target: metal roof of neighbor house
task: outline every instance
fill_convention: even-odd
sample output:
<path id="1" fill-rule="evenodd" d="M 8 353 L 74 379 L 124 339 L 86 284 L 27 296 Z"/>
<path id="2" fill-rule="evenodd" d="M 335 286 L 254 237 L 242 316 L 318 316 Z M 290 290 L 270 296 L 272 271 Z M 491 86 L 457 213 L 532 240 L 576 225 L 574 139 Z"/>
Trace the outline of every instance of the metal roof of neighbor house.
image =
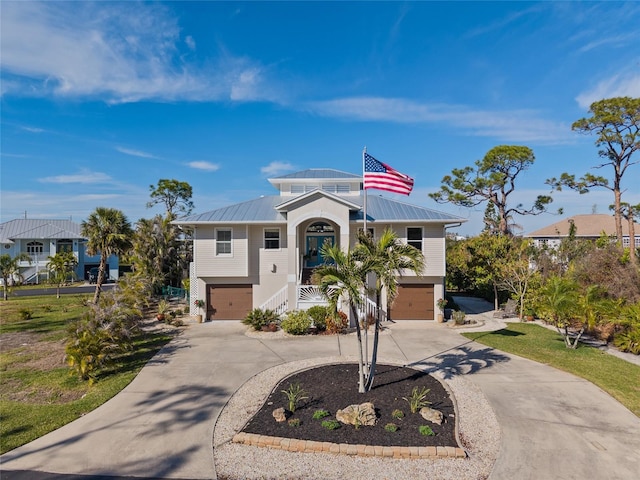
<path id="1" fill-rule="evenodd" d="M 569 235 L 570 222 L 573 222 L 576 228 L 576 237 L 599 237 L 603 231 L 608 235 L 616 235 L 615 220 L 614 216 L 606 214 L 586 214 L 584 215 L 577 215 L 567 218 L 545 227 L 524 235 L 524 237 L 565 237 Z M 629 225 L 627 221 L 623 220 L 622 225 L 623 235 L 629 236 Z M 635 228 L 636 232 L 640 232 L 640 224 L 635 223 Z"/>
<path id="2" fill-rule="evenodd" d="M 284 175 L 273 178 L 272 180 L 291 179 L 362 179 L 362 176 L 334 169 L 309 169 Z"/>
<path id="3" fill-rule="evenodd" d="M 11 240 L 22 239 L 80 239 L 85 238 L 81 233 L 81 225 L 69 220 L 50 220 L 28 219 L 16 219 L 0 224 L 0 243 L 12 243 Z"/>
<path id="4" fill-rule="evenodd" d="M 275 209 L 287 199 L 280 196 L 265 196 L 256 199 L 203 213 L 181 218 L 173 222 L 177 224 L 220 223 L 268 223 L 272 222 L 286 223 L 286 216 Z M 406 222 L 411 221 L 446 223 L 458 223 L 467 222 L 465 218 L 379 196 L 368 195 L 367 204 L 367 215 L 368 221 Z M 342 196 L 336 195 L 348 203 L 363 206 L 364 196 Z M 363 221 L 363 210 L 351 212 L 350 221 Z"/>

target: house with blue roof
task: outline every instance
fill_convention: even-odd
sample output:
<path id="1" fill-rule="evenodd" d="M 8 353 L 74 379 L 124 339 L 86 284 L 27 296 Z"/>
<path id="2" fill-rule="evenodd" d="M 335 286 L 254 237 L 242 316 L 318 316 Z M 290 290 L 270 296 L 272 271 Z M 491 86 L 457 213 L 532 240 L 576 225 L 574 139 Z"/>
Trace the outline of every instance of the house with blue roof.
<path id="1" fill-rule="evenodd" d="M 60 252 L 72 252 L 76 258 L 78 262 L 75 274 L 76 278 L 81 280 L 86 279 L 91 268 L 98 267 L 100 260 L 100 255 L 91 256 L 87 254 L 85 248 L 87 240 L 81 233 L 81 225 L 70 220 L 58 219 L 29 219 L 25 218 L 12 220 L 0 224 L 0 237 L 1 253 L 10 255 L 12 259 L 21 254 L 26 254 L 30 257 L 30 261 L 21 260 L 18 265 L 20 279 L 15 279 L 27 283 L 39 283 L 41 279 L 47 280 L 49 258 Z M 106 280 L 118 280 L 119 260 L 117 256 L 111 255 L 107 262 Z"/>
<path id="2" fill-rule="evenodd" d="M 267 308 L 281 312 L 305 308 L 325 302 L 318 287 L 309 282 L 313 268 L 324 263 L 320 248 L 327 242 L 348 250 L 356 244 L 358 231 L 364 228 L 365 202 L 362 176 L 331 169 L 311 169 L 268 179 L 279 193 L 178 219 L 174 223 L 193 229 L 193 260 L 190 273 L 191 299 L 204 299 L 205 305 L 202 311 L 192 304 L 191 314 L 204 314 L 207 320 L 240 320 L 253 308 Z M 445 228 L 465 222 L 463 218 L 373 194 L 368 190 L 366 203 L 367 229 L 375 238 L 387 227 L 393 229 L 401 240 L 422 251 L 427 262 L 421 276 L 406 274 L 400 280 L 399 292 L 393 305 L 385 305 L 384 314 L 388 313 L 393 320 L 433 320 L 437 311 L 436 300 L 444 296 L 445 268 Z M 367 308 L 375 308 L 375 303 L 370 301 Z"/>

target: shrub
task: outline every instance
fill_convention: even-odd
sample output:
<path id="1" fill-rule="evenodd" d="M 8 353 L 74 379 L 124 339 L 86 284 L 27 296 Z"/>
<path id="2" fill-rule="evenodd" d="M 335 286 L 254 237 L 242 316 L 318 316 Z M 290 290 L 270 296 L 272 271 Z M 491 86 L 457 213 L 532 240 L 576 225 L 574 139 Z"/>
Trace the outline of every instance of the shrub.
<path id="1" fill-rule="evenodd" d="M 329 412 L 328 411 L 323 409 L 318 409 L 320 410 L 316 410 L 313 415 L 313 419 L 318 420 L 326 417 L 329 416 Z"/>
<path id="2" fill-rule="evenodd" d="M 282 390 L 282 394 L 283 392 L 287 398 L 288 402 L 288 410 L 294 413 L 298 403 L 304 399 L 308 399 L 307 392 L 303 390 L 299 382 L 294 384 L 289 384 L 288 390 Z"/>
<path id="3" fill-rule="evenodd" d="M 51 312 L 53 308 L 50 304 L 45 304 L 47 305 L 43 305 L 43 310 L 46 312 Z"/>
<path id="4" fill-rule="evenodd" d="M 287 421 L 289 426 L 292 427 L 297 427 L 301 425 L 301 420 L 298 418 L 292 418 Z"/>
<path id="5" fill-rule="evenodd" d="M 391 414 L 394 419 L 401 419 L 404 417 L 404 413 L 400 410 L 398 409 L 394 409 L 396 410 L 393 410 L 392 414 Z"/>
<path id="6" fill-rule="evenodd" d="M 389 432 L 395 432 L 398 430 L 398 426 L 396 424 L 392 423 L 387 423 L 384 427 L 385 430 Z"/>
<path id="7" fill-rule="evenodd" d="M 287 333 L 295 335 L 302 335 L 307 333 L 311 325 L 311 317 L 304 311 L 291 311 L 293 312 L 288 312 L 280 327 Z"/>
<path id="8" fill-rule="evenodd" d="M 465 322 L 465 312 L 458 310 L 453 312 L 452 316 L 454 321 L 456 325 L 463 325 Z"/>
<path id="9" fill-rule="evenodd" d="M 18 310 L 19 319 L 24 320 L 28 320 L 32 318 L 33 316 L 33 311 L 27 308 L 22 308 Z"/>
<path id="10" fill-rule="evenodd" d="M 315 305 L 307 310 L 307 314 L 311 317 L 315 326 L 320 331 L 326 330 L 327 326 L 326 319 L 329 315 L 330 311 L 329 307 L 320 305 Z"/>
<path id="11" fill-rule="evenodd" d="M 632 330 L 615 335 L 614 341 L 614 345 L 624 352 L 628 352 L 636 355 L 640 355 L 640 329 L 635 329 L 637 330 Z"/>
<path id="12" fill-rule="evenodd" d="M 339 429 L 341 426 L 340 422 L 336 420 L 326 420 L 321 423 L 322 427 L 331 430 Z"/>
<path id="13" fill-rule="evenodd" d="M 411 413 L 416 413 L 422 408 L 427 406 L 431 404 L 431 402 L 427 401 L 426 398 L 427 395 L 430 390 L 425 387 L 420 388 L 414 387 L 411 394 L 408 398 L 404 397 L 402 398 L 409 403 Z"/>
<path id="14" fill-rule="evenodd" d="M 182 316 L 184 313 L 182 309 L 176 309 L 175 311 L 175 315 L 178 316 Z"/>
<path id="15" fill-rule="evenodd" d="M 271 323 L 278 323 L 279 319 L 278 315 L 273 310 L 265 309 L 255 308 L 247 314 L 247 315 L 242 321 L 243 324 L 253 327 L 255 331 L 260 331 L 263 326 L 267 326 Z"/>
<path id="16" fill-rule="evenodd" d="M 419 431 L 421 435 L 426 436 L 434 436 L 435 434 L 430 426 L 425 425 L 421 425 L 420 427 L 419 425 Z"/>
<path id="17" fill-rule="evenodd" d="M 328 333 L 336 334 L 341 332 L 348 327 L 348 318 L 346 314 L 341 311 L 337 311 L 339 312 L 326 316 L 326 329 Z"/>

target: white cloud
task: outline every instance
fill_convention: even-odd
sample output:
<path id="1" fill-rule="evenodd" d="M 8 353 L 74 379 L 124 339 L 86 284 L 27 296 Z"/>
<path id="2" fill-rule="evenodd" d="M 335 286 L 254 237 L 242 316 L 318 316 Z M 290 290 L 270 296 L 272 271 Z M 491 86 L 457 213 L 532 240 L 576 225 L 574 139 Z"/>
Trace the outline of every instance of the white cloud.
<path id="1" fill-rule="evenodd" d="M 290 163 L 286 162 L 277 161 L 273 161 L 268 165 L 261 168 L 261 173 L 270 176 L 276 175 L 290 171 L 296 168 L 295 166 Z"/>
<path id="2" fill-rule="evenodd" d="M 213 172 L 219 170 L 221 165 L 212 163 L 205 161 L 193 161 L 188 163 L 188 166 L 195 169 L 200 170 Z"/>
<path id="3" fill-rule="evenodd" d="M 640 73 L 634 73 L 631 72 L 618 74 L 602 80 L 594 87 L 589 90 L 583 92 L 576 97 L 577 102 L 583 109 L 588 109 L 592 103 L 601 99 L 627 96 L 636 98 L 640 96 Z"/>
<path id="4" fill-rule="evenodd" d="M 497 138 L 505 141 L 526 142 L 535 142 L 541 144 L 555 144 L 570 143 L 572 139 L 570 126 L 564 124 L 543 119 L 538 112 L 530 110 L 518 110 L 496 111 L 476 109 L 461 105 L 435 104 L 422 103 L 400 98 L 365 97 L 353 97 L 308 103 L 307 108 L 316 114 L 366 121 L 388 121 L 402 123 L 445 123 L 462 129 L 464 134 Z"/>
<path id="5" fill-rule="evenodd" d="M 217 59 L 207 59 L 208 68 L 202 69 L 186 62 L 184 54 L 195 49 L 195 40 L 189 34 L 181 41 L 178 19 L 167 6 L 158 3 L 118 2 L 5 2 L 2 9 L 3 21 L 1 36 L 2 48 L 2 93 L 35 96 L 98 97 L 109 103 L 135 102 L 143 100 L 172 101 L 180 100 L 203 101 L 263 99 L 262 91 L 273 99 L 274 93 L 265 84 L 264 73 L 258 62 L 245 58 L 237 58 L 226 53 Z"/>
<path id="6" fill-rule="evenodd" d="M 150 158 L 154 159 L 158 157 L 146 152 L 138 150 L 125 148 L 126 147 L 121 147 L 117 146 L 119 147 L 115 147 L 116 150 L 127 155 L 129 155 L 144 158 Z"/>
<path id="7" fill-rule="evenodd" d="M 19 127 L 23 130 L 32 133 L 40 133 L 44 132 L 44 129 L 35 127 L 25 126 L 21 126 L 23 127 Z"/>
<path id="8" fill-rule="evenodd" d="M 68 175 L 61 175 L 39 178 L 38 181 L 42 183 L 67 184 L 71 183 L 84 184 L 88 184 L 107 183 L 112 181 L 112 179 L 109 175 L 99 172 L 82 171 L 81 173 Z"/>

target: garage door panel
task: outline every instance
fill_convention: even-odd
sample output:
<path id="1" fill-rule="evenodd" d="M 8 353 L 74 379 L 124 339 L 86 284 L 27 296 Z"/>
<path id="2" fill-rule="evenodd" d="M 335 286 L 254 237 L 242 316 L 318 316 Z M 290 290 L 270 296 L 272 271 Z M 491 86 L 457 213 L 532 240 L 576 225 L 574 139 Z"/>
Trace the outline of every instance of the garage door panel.
<path id="1" fill-rule="evenodd" d="M 392 319 L 399 320 L 432 320 L 435 318 L 434 311 L 434 284 L 406 284 L 399 286 L 397 296 L 391 310 Z"/>
<path id="2" fill-rule="evenodd" d="M 253 302 L 252 285 L 226 285 L 222 286 L 212 285 L 208 285 L 207 318 L 215 320 L 242 320 L 252 308 Z"/>

